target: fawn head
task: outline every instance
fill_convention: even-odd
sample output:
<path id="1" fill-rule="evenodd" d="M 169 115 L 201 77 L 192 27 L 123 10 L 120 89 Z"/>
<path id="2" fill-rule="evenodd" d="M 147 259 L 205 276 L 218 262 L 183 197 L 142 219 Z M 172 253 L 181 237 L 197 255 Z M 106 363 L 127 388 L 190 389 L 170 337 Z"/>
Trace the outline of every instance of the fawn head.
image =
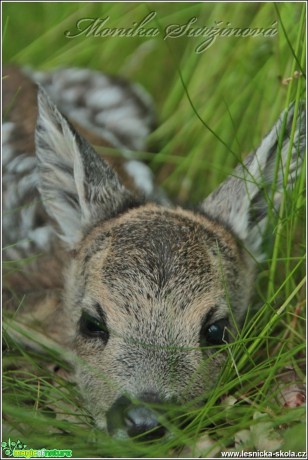
<path id="1" fill-rule="evenodd" d="M 235 169 L 234 173 L 193 212 L 152 203 L 135 196 L 123 186 L 115 172 L 70 125 L 44 93 L 40 91 L 36 144 L 40 182 L 39 188 L 46 210 L 57 225 L 59 235 L 67 245 L 69 261 L 65 273 L 65 306 L 70 323 L 68 329 L 77 358 L 75 363 L 77 380 L 83 395 L 98 426 L 118 436 L 134 436 L 152 430 L 152 437 L 160 437 L 166 432 L 155 412 L 146 403 L 201 403 L 215 385 L 226 358 L 226 351 L 218 349 L 234 339 L 241 326 L 252 293 L 255 267 L 267 221 L 268 202 L 277 206 L 285 184 L 291 183 L 297 173 L 304 142 L 304 123 L 302 110 L 295 119 L 293 106 L 284 112 L 256 151 Z M 289 138 L 293 121 L 297 124 L 292 146 Z M 276 170 L 276 191 L 271 200 L 271 187 Z M 287 182 L 285 177 L 288 162 Z"/>

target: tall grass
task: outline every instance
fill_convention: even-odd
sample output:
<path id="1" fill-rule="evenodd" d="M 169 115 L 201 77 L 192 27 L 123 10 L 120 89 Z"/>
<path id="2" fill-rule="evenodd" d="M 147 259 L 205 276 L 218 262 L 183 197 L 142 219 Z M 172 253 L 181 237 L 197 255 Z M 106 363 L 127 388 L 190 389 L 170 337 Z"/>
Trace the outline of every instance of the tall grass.
<path id="1" fill-rule="evenodd" d="M 296 105 L 304 96 L 304 75 L 300 75 L 305 67 L 305 3 L 106 3 L 41 3 L 7 3 L 3 5 L 3 63 L 11 62 L 43 69 L 65 66 L 87 67 L 122 76 L 141 83 L 153 97 L 158 116 L 158 128 L 150 135 L 148 152 L 139 152 L 135 155 L 148 161 L 159 182 L 173 199 L 184 204 L 196 204 L 215 188 L 230 172 L 236 163 L 257 146 L 283 109 L 294 99 Z M 199 409 L 186 408 L 192 420 L 184 429 L 171 426 L 172 438 L 151 444 L 130 440 L 115 440 L 95 429 L 74 385 L 51 370 L 57 362 L 64 371 L 68 367 L 60 353 L 47 345 L 44 355 L 25 349 L 4 332 L 6 347 L 3 357 L 3 407 L 4 423 L 3 440 L 19 439 L 32 448 L 71 448 L 75 457 L 138 457 L 203 456 L 217 454 L 222 450 L 243 448 L 254 450 L 264 447 L 262 428 L 278 439 L 277 444 L 286 450 L 304 450 L 304 407 L 284 408 L 279 398 L 281 376 L 288 367 L 299 381 L 303 381 L 305 324 L 304 316 L 305 245 L 304 200 L 305 170 L 298 171 L 298 181 L 291 191 L 286 190 L 278 215 L 272 210 L 271 223 L 264 245 L 266 260 L 260 264 L 256 284 L 256 294 L 240 338 L 228 348 L 229 361 L 223 371 L 219 383 L 204 406 Z M 198 54 L 194 51 L 203 38 L 186 36 L 164 40 L 164 32 L 169 24 L 185 24 L 194 16 L 199 20 L 194 26 L 215 26 L 215 21 L 234 27 L 270 27 L 276 20 L 278 33 L 275 37 L 219 37 L 205 52 Z M 146 16 L 151 10 L 158 13 L 148 27 L 157 27 L 160 32 L 156 38 L 84 37 L 66 39 L 65 31 L 73 31 L 78 18 L 110 17 L 107 27 L 129 27 Z"/>

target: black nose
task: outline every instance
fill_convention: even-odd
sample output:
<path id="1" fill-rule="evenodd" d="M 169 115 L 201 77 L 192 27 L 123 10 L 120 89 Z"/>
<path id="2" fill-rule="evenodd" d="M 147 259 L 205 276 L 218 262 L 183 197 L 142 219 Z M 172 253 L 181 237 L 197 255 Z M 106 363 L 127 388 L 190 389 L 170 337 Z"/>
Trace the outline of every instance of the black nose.
<path id="1" fill-rule="evenodd" d="M 149 396 L 145 395 L 140 402 L 134 404 L 129 399 L 124 396 L 118 398 L 107 413 L 107 425 L 108 431 L 111 435 L 120 436 L 138 437 L 142 440 L 153 440 L 161 438 L 166 434 L 166 428 L 162 426 L 158 419 L 158 413 L 151 408 L 146 406 L 144 403 L 151 402 L 154 400 L 153 395 Z M 155 402 L 157 402 L 157 398 L 155 398 Z"/>
<path id="2" fill-rule="evenodd" d="M 150 409 L 142 406 L 131 406 L 127 411 L 125 415 L 124 421 L 127 431 L 128 435 L 131 437 L 140 436 L 144 439 L 149 440 L 159 439 L 159 438 L 163 437 L 166 431 L 164 427 L 161 425 L 157 419 L 157 415 Z"/>

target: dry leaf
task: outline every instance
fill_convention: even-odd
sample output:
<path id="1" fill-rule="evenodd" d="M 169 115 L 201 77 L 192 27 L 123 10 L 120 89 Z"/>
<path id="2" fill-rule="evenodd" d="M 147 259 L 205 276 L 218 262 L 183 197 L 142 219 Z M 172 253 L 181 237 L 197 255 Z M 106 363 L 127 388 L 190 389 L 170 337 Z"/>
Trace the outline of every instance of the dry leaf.
<path id="1" fill-rule="evenodd" d="M 259 412 L 255 412 L 253 418 L 255 420 L 260 420 L 257 424 L 252 425 L 250 429 L 254 445 L 258 450 L 262 451 L 264 450 L 273 452 L 280 448 L 283 443 L 283 439 L 282 438 L 277 431 L 275 431 L 270 420 L 269 422 L 267 414 L 263 414 Z M 267 421 L 261 421 L 264 416 Z"/>
<path id="2" fill-rule="evenodd" d="M 251 434 L 250 430 L 246 429 L 245 429 L 237 432 L 235 436 L 235 447 L 238 448 L 239 448 L 246 445 L 250 442 L 251 444 Z"/>

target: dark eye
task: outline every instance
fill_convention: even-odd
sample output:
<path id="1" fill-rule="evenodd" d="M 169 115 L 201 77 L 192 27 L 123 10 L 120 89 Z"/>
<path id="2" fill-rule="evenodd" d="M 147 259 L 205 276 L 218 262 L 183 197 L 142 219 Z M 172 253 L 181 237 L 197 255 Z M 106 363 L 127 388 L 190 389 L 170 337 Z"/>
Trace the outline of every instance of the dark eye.
<path id="1" fill-rule="evenodd" d="M 202 348 L 209 345 L 222 345 L 228 341 L 227 333 L 226 329 L 228 325 L 227 319 L 222 319 L 210 324 L 205 324 L 201 327 L 200 336 L 200 344 Z"/>
<path id="2" fill-rule="evenodd" d="M 80 332 L 84 337 L 91 338 L 99 338 L 103 340 L 106 345 L 109 338 L 109 332 L 106 323 L 105 318 L 102 317 L 98 319 L 87 312 L 83 310 L 81 317 L 79 321 L 79 328 Z"/>

